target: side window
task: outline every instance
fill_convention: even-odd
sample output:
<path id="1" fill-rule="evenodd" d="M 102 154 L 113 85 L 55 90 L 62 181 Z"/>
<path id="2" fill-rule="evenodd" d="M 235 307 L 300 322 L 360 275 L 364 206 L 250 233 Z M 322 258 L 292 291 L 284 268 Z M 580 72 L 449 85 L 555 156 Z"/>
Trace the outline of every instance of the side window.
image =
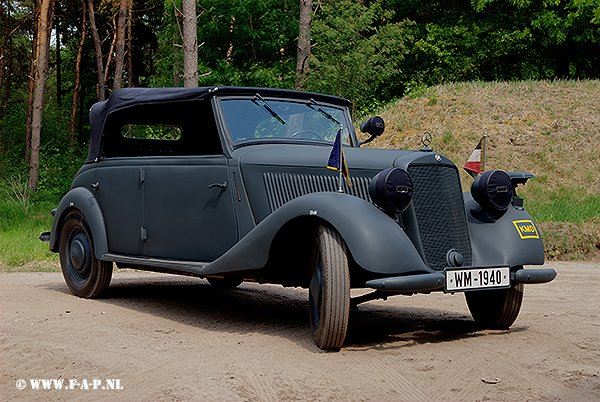
<path id="1" fill-rule="evenodd" d="M 102 147 L 102 157 L 166 156 L 201 155 L 216 155 L 223 154 L 223 150 L 213 114 L 211 103 L 207 101 L 188 101 L 182 102 L 147 104 L 136 105 L 115 112 L 108 116 L 105 126 Z"/>
<path id="2" fill-rule="evenodd" d="M 181 127 L 172 125 L 157 125 L 129 124 L 123 126 L 121 130 L 121 135 L 126 138 L 140 139 L 159 140 L 174 141 L 180 139 L 182 134 L 182 130 Z"/>

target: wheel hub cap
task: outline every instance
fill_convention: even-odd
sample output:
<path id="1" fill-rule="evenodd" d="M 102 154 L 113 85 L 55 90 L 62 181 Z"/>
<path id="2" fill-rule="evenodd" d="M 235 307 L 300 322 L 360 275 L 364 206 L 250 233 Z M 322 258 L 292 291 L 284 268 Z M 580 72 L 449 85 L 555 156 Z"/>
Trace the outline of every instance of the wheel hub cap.
<path id="1" fill-rule="evenodd" d="M 75 240 L 71 246 L 71 261 L 74 267 L 79 271 L 85 264 L 85 249 L 83 245 L 80 240 Z"/>
<path id="2" fill-rule="evenodd" d="M 73 239 L 70 246 L 70 259 L 72 267 L 81 275 L 85 278 L 89 274 L 91 265 L 91 249 L 88 238 L 84 233 L 80 232 Z"/>

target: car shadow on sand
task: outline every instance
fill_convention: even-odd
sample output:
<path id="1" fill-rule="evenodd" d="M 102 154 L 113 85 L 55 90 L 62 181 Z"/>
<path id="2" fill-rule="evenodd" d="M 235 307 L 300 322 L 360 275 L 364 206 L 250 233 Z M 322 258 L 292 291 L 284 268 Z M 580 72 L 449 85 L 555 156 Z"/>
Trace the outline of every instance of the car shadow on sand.
<path id="1" fill-rule="evenodd" d="M 227 333 L 241 334 L 258 333 L 287 338 L 312 351 L 320 351 L 312 342 L 310 333 L 307 291 L 303 289 L 245 283 L 234 290 L 218 290 L 201 279 L 166 275 L 163 277 L 146 277 L 121 279 L 117 276 L 112 282 L 105 297 L 94 301 L 130 309 L 205 330 Z M 394 349 L 405 348 L 416 344 L 449 342 L 504 331 L 481 331 L 469 316 L 433 308 L 400 307 L 396 305 L 374 304 L 366 303 L 351 311 L 349 326 L 344 347 Z M 66 286 L 62 284 L 46 284 L 45 288 L 71 295 Z M 526 328 L 510 328 L 511 332 L 522 330 Z"/>

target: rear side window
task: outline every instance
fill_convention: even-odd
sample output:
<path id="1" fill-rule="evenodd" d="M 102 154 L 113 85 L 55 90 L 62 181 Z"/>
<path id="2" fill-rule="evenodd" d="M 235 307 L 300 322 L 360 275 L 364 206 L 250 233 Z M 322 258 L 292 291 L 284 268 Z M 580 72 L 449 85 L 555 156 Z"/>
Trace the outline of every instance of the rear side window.
<path id="1" fill-rule="evenodd" d="M 122 126 L 121 135 L 126 138 L 140 139 L 159 140 L 174 141 L 180 139 L 182 134 L 182 128 L 174 125 L 154 125 L 132 124 Z"/>
<path id="2" fill-rule="evenodd" d="M 167 156 L 198 155 L 215 155 L 224 154 L 210 101 L 186 101 L 169 103 L 135 105 L 112 113 L 108 116 L 104 129 L 101 156 L 106 157 Z"/>

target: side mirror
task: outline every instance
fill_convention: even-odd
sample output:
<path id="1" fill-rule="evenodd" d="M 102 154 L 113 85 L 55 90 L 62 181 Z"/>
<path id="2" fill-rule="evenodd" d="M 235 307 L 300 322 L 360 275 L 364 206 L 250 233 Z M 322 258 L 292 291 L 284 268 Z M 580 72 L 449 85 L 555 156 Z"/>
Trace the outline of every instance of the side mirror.
<path id="1" fill-rule="evenodd" d="M 361 132 L 366 133 L 370 133 L 371 137 L 364 141 L 360 142 L 359 146 L 370 142 L 374 139 L 382 134 L 385 130 L 385 124 L 383 119 L 379 116 L 374 116 L 367 121 L 360 124 L 360 128 Z"/>

